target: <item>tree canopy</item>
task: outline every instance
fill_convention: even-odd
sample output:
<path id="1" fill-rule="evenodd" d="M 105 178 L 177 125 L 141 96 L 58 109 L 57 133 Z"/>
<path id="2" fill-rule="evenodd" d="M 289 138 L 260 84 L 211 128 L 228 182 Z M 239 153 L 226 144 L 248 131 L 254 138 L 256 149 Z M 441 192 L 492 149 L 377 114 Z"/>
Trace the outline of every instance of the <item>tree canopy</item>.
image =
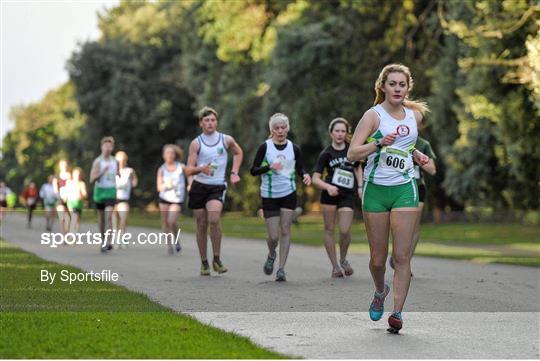
<path id="1" fill-rule="evenodd" d="M 428 178 L 428 191 L 435 207 L 458 209 L 468 206 L 486 206 L 503 209 L 539 209 L 540 148 L 537 144 L 540 132 L 540 6 L 535 0 L 477 0 L 468 2 L 433 0 L 377 1 L 332 0 L 328 1 L 289 0 L 259 0 L 225 1 L 195 0 L 189 1 L 124 2 L 99 14 L 100 39 L 79 44 L 68 61 L 69 83 L 51 91 L 38 103 L 16 106 L 10 113 L 16 127 L 3 139 L 0 178 L 15 186 L 29 179 L 43 181 L 61 157 L 89 171 L 90 161 L 97 155 L 101 136 L 114 135 L 118 149 L 127 151 L 130 164 L 140 173 L 141 184 L 135 196 L 141 205 L 155 199 L 155 171 L 161 162 L 162 145 L 175 142 L 186 151 L 190 140 L 198 133 L 197 110 L 207 104 L 220 112 L 220 130 L 233 135 L 244 149 L 243 184 L 233 192 L 230 208 L 253 211 L 257 203 L 257 181 L 247 174 L 255 148 L 268 136 L 268 119 L 273 112 L 283 112 L 291 118 L 291 137 L 303 149 L 309 169 L 313 166 L 321 149 L 329 143 L 327 123 L 341 115 L 356 125 L 363 113 L 373 104 L 375 80 L 383 66 L 394 61 L 410 66 L 416 82 L 412 97 L 427 100 L 430 108 L 422 134 L 431 142 L 439 156 L 437 177 Z"/>

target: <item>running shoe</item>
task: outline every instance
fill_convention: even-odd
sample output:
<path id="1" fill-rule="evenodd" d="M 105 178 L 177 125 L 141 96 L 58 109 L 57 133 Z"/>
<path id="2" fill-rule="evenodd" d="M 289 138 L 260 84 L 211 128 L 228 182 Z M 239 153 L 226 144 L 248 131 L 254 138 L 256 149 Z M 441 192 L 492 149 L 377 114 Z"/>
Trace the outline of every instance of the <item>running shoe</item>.
<path id="1" fill-rule="evenodd" d="M 200 274 L 202 276 L 210 276 L 210 270 L 209 266 L 201 265 Z"/>
<path id="2" fill-rule="evenodd" d="M 345 276 L 351 276 L 354 272 L 353 268 L 352 268 L 347 260 L 344 260 L 340 262 L 344 272 Z"/>
<path id="3" fill-rule="evenodd" d="M 175 246 L 176 252 L 180 252 L 182 248 L 180 242 L 177 242 Z"/>
<path id="4" fill-rule="evenodd" d="M 273 256 L 270 255 L 270 253 L 267 257 L 267 259 L 263 267 L 263 270 L 266 275 L 271 275 L 273 272 L 274 266 L 274 262 L 276 258 L 276 255 L 275 252 Z"/>
<path id="5" fill-rule="evenodd" d="M 279 282 L 284 282 L 286 281 L 286 277 L 285 272 L 283 268 L 279 268 L 276 273 L 276 281 Z"/>
<path id="6" fill-rule="evenodd" d="M 334 269 L 333 270 L 331 276 L 333 278 L 343 278 L 344 276 L 344 275 L 340 268 L 338 267 Z"/>
<path id="7" fill-rule="evenodd" d="M 229 270 L 220 262 L 222 261 L 213 261 L 213 270 L 220 274 L 225 273 Z"/>
<path id="8" fill-rule="evenodd" d="M 397 334 L 402 327 L 403 323 L 401 312 L 394 312 L 389 316 L 388 321 L 389 327 L 387 330 L 392 333 L 396 333 Z"/>
<path id="9" fill-rule="evenodd" d="M 377 292 L 374 293 L 374 297 L 371 303 L 369 310 L 369 314 L 372 321 L 376 321 L 380 320 L 384 312 L 384 301 L 390 290 L 389 286 L 386 283 L 384 286 L 384 290 L 382 294 L 380 294 Z"/>

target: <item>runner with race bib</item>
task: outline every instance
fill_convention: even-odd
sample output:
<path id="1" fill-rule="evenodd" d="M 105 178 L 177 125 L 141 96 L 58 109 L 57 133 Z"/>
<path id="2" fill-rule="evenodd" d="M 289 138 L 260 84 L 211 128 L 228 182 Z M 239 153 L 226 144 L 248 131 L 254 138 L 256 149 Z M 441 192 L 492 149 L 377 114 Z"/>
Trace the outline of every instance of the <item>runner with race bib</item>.
<path id="1" fill-rule="evenodd" d="M 422 166 L 429 161 L 429 157 L 415 149 L 418 132 L 417 128 L 423 118 L 422 114 L 428 110 L 426 104 L 408 99 L 408 95 L 413 87 L 413 80 L 409 68 L 400 64 L 390 64 L 382 70 L 375 84 L 376 97 L 374 106 L 365 113 L 357 126 L 348 153 L 349 160 L 368 159 L 364 172 L 363 209 L 370 250 L 370 269 L 375 285 L 375 294 L 369 309 L 370 318 L 374 321 L 380 320 L 384 311 L 384 301 L 391 288 L 385 282 L 385 266 L 388 254 L 389 236 L 390 229 L 394 238 L 392 245 L 395 269 L 393 282 L 394 300 L 394 310 L 388 320 L 390 332 L 398 332 L 402 327 L 402 318 L 401 314 L 407 295 L 411 279 L 410 256 L 418 204 L 418 194 L 414 176 L 413 159 Z"/>
<path id="2" fill-rule="evenodd" d="M 314 170 L 312 183 L 321 190 L 320 202 L 325 226 L 325 247 L 333 268 L 331 274 L 332 278 L 351 276 L 354 272 L 346 258 L 351 239 L 350 231 L 354 214 L 354 205 L 358 195 L 362 194 L 358 184 L 362 182 L 362 169 L 359 162 L 350 162 L 347 158 L 347 154 L 351 137 L 350 123 L 345 118 L 336 118 L 329 124 L 329 132 L 333 143 L 323 150 L 320 154 Z M 340 244 L 340 263 L 337 262 L 336 247 L 334 241 L 334 227 L 339 215 Z M 320 177 L 326 172 L 324 180 Z"/>
<path id="3" fill-rule="evenodd" d="M 272 115 L 269 121 L 270 138 L 259 146 L 250 171 L 252 176 L 261 176 L 260 194 L 262 199 L 262 207 L 268 235 L 267 242 L 269 252 L 262 271 L 267 275 L 272 275 L 276 256 L 276 249 L 279 242 L 279 267 L 276 273 L 276 281 L 281 282 L 287 280 L 284 268 L 289 253 L 291 241 L 290 230 L 293 219 L 297 201 L 295 175 L 302 177 L 302 182 L 309 187 L 311 183 L 311 177 L 304 169 L 301 151 L 297 145 L 286 138 L 290 129 L 288 117 L 280 112 Z"/>
<path id="4" fill-rule="evenodd" d="M 90 177 L 90 183 L 95 182 L 94 186 L 93 197 L 98 213 L 98 220 L 99 230 L 102 235 L 101 253 L 113 249 L 112 244 L 108 243 L 105 238 L 105 231 L 112 228 L 112 215 L 116 201 L 116 177 L 118 174 L 118 165 L 116 159 L 111 155 L 114 147 L 114 137 L 108 136 L 101 139 L 101 155 L 93 161 Z"/>

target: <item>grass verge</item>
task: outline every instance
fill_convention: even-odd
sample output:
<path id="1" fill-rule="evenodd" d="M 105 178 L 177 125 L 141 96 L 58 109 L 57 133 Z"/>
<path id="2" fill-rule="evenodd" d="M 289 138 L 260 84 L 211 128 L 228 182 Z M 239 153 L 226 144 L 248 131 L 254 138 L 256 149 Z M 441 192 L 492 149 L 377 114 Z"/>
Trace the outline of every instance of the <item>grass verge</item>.
<path id="1" fill-rule="evenodd" d="M 85 282 L 70 284 L 57 281 L 51 285 L 39 281 L 40 269 L 56 272 L 63 270 L 81 272 L 76 268 L 46 261 L 0 239 L 0 358 L 130 358 L 202 358 L 277 359 L 285 356 L 258 347 L 248 339 L 204 325 L 189 317 L 175 312 L 152 301 L 145 296 L 108 282 Z"/>

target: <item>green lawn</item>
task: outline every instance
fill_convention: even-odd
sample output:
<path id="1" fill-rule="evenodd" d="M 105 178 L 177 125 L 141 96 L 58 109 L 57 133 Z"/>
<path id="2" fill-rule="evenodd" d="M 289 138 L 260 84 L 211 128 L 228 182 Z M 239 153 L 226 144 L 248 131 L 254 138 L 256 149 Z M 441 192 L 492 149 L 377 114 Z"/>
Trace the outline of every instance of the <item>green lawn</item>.
<path id="1" fill-rule="evenodd" d="M 129 291 L 122 287 L 106 282 L 88 282 L 70 285 L 57 281 L 52 286 L 39 281 L 40 268 L 58 272 L 63 269 L 79 272 L 76 268 L 49 262 L 21 250 L 0 239 L 0 358 L 206 358 L 259 358 L 272 359 L 285 357 L 256 346 L 246 338 L 206 326 L 187 316 L 176 313 L 150 300 L 144 295 Z"/>

